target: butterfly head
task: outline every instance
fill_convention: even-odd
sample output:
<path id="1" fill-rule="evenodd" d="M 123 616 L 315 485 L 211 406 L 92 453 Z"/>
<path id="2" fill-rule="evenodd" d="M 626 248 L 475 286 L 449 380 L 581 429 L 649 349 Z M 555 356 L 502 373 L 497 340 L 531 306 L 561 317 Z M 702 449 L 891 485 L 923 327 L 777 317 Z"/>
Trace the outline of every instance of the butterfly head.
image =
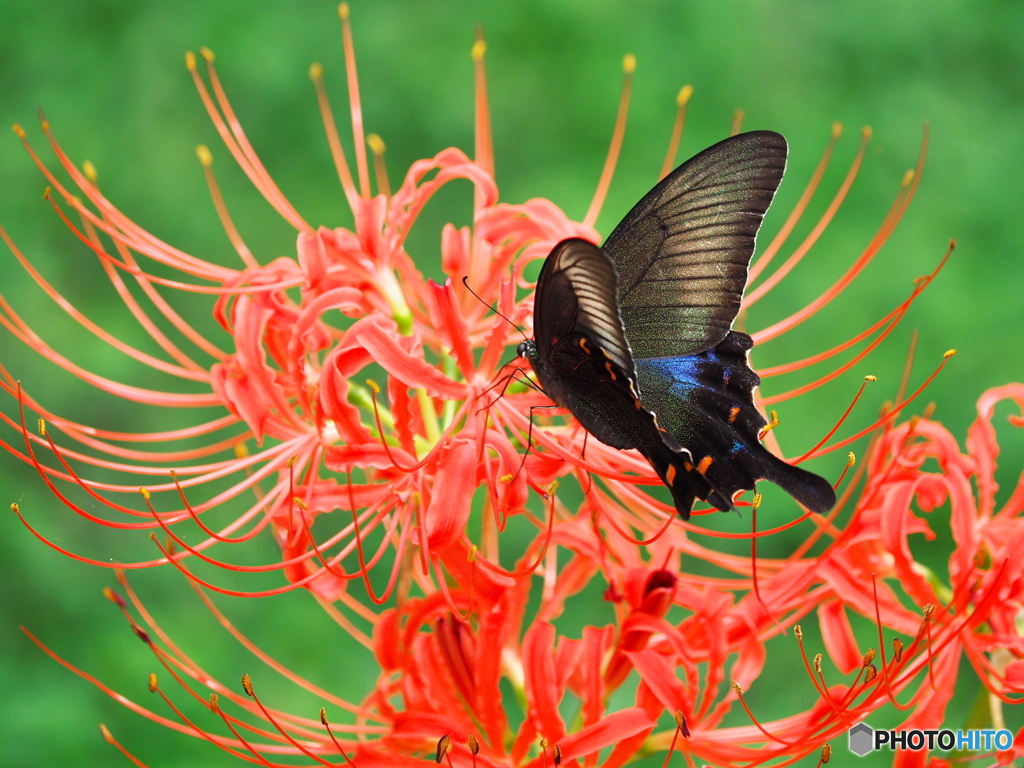
<path id="1" fill-rule="evenodd" d="M 517 348 L 517 353 L 518 357 L 526 359 L 532 362 L 537 357 L 536 341 L 528 339 L 520 343 Z"/>

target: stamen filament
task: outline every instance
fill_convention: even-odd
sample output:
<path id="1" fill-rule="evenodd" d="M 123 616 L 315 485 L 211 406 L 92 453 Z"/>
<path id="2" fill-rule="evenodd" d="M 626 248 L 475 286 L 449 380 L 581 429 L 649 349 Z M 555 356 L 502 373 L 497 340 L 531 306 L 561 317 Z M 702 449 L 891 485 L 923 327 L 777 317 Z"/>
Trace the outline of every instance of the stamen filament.
<path id="1" fill-rule="evenodd" d="M 344 54 L 348 86 L 356 162 L 360 184 L 360 193 L 363 198 L 370 198 L 370 189 L 363 121 L 354 47 L 350 21 L 350 10 L 347 2 L 341 2 L 338 11 L 341 22 Z"/>
<path id="2" fill-rule="evenodd" d="M 585 226 L 593 227 L 596 222 L 608 191 L 620 151 L 625 131 L 632 87 L 633 76 L 636 66 L 636 60 L 634 54 L 627 54 L 623 60 L 623 68 L 624 76 L 617 115 L 610 147 L 594 197 L 583 221 Z"/>
<path id="3" fill-rule="evenodd" d="M 355 211 L 359 195 L 351 175 L 345 154 L 340 139 L 323 78 L 323 66 L 315 62 L 310 69 L 310 76 L 315 87 L 321 117 L 330 150 L 341 185 L 349 204 L 351 210 Z"/>

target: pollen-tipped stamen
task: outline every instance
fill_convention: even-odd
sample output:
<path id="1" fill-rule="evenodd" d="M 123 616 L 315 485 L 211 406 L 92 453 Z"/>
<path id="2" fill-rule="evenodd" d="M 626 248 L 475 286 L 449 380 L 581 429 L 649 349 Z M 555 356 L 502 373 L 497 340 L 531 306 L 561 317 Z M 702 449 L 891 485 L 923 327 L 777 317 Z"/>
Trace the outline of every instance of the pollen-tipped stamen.
<path id="1" fill-rule="evenodd" d="M 214 53 L 205 47 L 200 50 L 213 93 L 212 98 L 198 70 L 194 54 L 190 52 L 186 57 L 186 62 L 205 107 L 220 136 L 244 172 L 275 210 L 298 231 L 313 232 L 310 226 L 293 207 L 277 186 L 249 142 L 232 108 L 217 74 L 214 64 Z"/>
<path id="2" fill-rule="evenodd" d="M 791 463 L 798 464 L 805 461 L 830 440 L 840 428 L 850 415 L 862 396 L 868 384 L 877 381 L 877 377 L 873 375 L 867 375 L 864 378 L 857 392 L 841 416 L 833 427 L 809 450 Z"/>
<path id="3" fill-rule="evenodd" d="M 320 708 L 320 720 L 336 748 L 350 768 L 357 768 L 356 764 L 351 759 L 344 748 L 335 735 L 328 721 L 325 708 Z"/>
<path id="4" fill-rule="evenodd" d="M 910 396 L 893 406 L 893 408 L 878 419 L 872 424 L 851 436 L 829 446 L 821 448 L 814 452 L 814 456 L 820 456 L 840 449 L 846 446 L 894 419 L 897 415 L 920 395 L 940 373 L 949 361 L 956 353 L 956 349 L 950 349 L 944 355 L 942 361 L 932 373 Z"/>
<path id="5" fill-rule="evenodd" d="M 107 727 L 101 723 L 99 727 L 101 735 L 105 742 L 113 746 L 135 765 L 139 768 L 150 768 L 135 756 L 115 738 Z"/>
<path id="6" fill-rule="evenodd" d="M 213 169 L 213 157 L 208 147 L 199 144 L 196 149 L 196 153 L 202 167 L 204 175 L 214 206 L 223 228 L 234 248 L 245 265 L 250 268 L 256 268 L 260 265 L 256 261 L 251 251 L 242 238 L 229 213 Z"/>
<path id="7" fill-rule="evenodd" d="M 344 55 L 348 87 L 356 162 L 360 185 L 361 196 L 367 199 L 370 195 L 369 175 L 367 162 L 362 110 L 360 96 L 353 37 L 350 22 L 350 9 L 347 2 L 342 2 L 338 9 L 341 25 Z"/>
<path id="8" fill-rule="evenodd" d="M 315 62 L 310 68 L 310 76 L 315 88 L 321 117 L 329 147 L 340 183 L 352 210 L 355 211 L 359 194 L 356 189 L 338 133 L 337 126 L 326 90 L 323 78 L 323 66 Z"/>
<path id="9" fill-rule="evenodd" d="M 678 150 L 683 134 L 688 104 L 693 92 L 693 86 L 685 85 L 679 91 L 676 98 L 677 110 L 669 143 L 664 162 L 659 175 L 659 179 L 666 177 L 675 166 Z"/>
<path id="10" fill-rule="evenodd" d="M 477 25 L 471 54 L 474 65 L 474 120 L 475 132 L 474 160 L 493 178 L 495 170 L 492 127 L 488 93 L 486 67 L 486 52 L 487 46 L 482 25 Z M 478 209 L 480 204 L 479 196 L 476 204 Z"/>
<path id="11" fill-rule="evenodd" d="M 375 133 L 369 133 L 367 136 L 367 142 L 373 155 L 374 169 L 377 185 L 378 192 L 388 198 L 391 198 L 391 190 L 385 163 L 385 158 L 386 146 L 382 139 Z"/>
<path id="12" fill-rule="evenodd" d="M 743 689 L 735 680 L 731 682 L 731 686 L 741 706 L 754 726 L 768 739 L 781 745 L 788 747 L 796 746 L 795 744 L 772 734 L 759 722 L 745 700 Z"/>

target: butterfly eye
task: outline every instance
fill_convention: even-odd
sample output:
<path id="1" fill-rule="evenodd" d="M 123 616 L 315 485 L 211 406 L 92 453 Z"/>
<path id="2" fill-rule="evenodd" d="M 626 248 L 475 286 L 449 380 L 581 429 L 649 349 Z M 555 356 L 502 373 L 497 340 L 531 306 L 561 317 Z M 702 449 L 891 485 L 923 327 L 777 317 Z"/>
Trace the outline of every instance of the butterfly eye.
<path id="1" fill-rule="evenodd" d="M 534 341 L 522 341 L 517 348 L 517 354 L 519 358 L 530 359 L 535 355 L 536 349 Z"/>

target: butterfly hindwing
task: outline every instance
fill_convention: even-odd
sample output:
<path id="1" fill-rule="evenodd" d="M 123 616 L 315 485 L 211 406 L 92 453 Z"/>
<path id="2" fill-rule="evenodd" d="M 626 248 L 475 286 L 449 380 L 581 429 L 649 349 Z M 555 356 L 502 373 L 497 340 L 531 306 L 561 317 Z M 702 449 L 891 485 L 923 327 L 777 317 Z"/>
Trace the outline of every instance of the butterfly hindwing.
<path id="1" fill-rule="evenodd" d="M 781 135 L 767 130 L 733 136 L 699 153 L 667 176 L 630 211 L 601 247 L 613 260 L 619 273 L 618 300 L 626 336 L 637 358 L 692 354 L 713 347 L 725 337 L 738 313 L 758 229 L 782 179 L 786 164 L 787 143 Z"/>
<path id="2" fill-rule="evenodd" d="M 830 484 L 822 478 L 783 461 L 763 447 L 758 436 L 766 422 L 753 403 L 753 390 L 761 380 L 748 366 L 746 354 L 752 345 L 750 336 L 731 330 L 724 340 L 710 350 L 698 354 L 671 358 L 641 359 L 636 361 L 637 376 L 644 405 L 656 413 L 659 421 L 691 455 L 683 465 L 690 473 L 690 482 L 698 488 L 700 482 L 691 475 L 695 471 L 713 490 L 712 495 L 696 494 L 724 511 L 732 508 L 732 497 L 737 491 L 753 489 L 757 480 L 768 480 L 780 486 L 807 508 L 817 512 L 827 511 L 836 501 Z"/>

